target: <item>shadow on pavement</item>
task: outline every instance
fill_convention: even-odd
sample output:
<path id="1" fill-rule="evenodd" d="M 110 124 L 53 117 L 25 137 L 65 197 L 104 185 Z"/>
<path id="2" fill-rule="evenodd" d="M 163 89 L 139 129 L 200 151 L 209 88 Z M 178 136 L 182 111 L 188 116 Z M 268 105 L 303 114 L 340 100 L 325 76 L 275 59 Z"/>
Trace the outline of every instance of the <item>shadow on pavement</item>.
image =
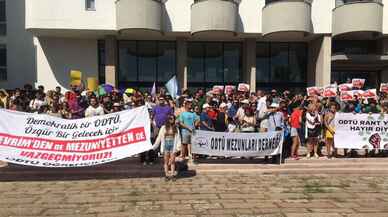
<path id="1" fill-rule="evenodd" d="M 159 161 L 152 165 L 145 165 L 141 164 L 138 158 L 129 158 L 123 160 L 101 165 L 89 167 L 75 168 L 48 168 L 34 167 L 10 164 L 6 167 L 0 169 L 0 181 L 62 181 L 85 180 L 97 179 L 98 180 L 118 179 L 141 178 L 151 178 L 164 177 L 163 166 Z M 192 170 L 185 170 L 179 178 L 187 178 L 195 176 L 196 172 Z"/>

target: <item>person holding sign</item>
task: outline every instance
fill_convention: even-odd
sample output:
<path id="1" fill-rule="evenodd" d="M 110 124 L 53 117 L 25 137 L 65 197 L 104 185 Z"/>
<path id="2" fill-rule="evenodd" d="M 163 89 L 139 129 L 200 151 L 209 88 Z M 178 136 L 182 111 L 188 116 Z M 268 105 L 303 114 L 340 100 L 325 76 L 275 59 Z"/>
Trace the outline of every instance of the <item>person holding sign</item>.
<path id="1" fill-rule="evenodd" d="M 324 119 L 324 125 L 326 129 L 325 135 L 326 143 L 327 157 L 330 159 L 332 156 L 332 149 L 334 146 L 335 123 L 335 121 L 334 120 L 337 108 L 336 104 L 332 103 L 330 106 L 329 111 L 325 114 Z"/>
<path id="2" fill-rule="evenodd" d="M 307 137 L 308 139 L 307 143 L 308 145 L 308 149 L 307 158 L 311 158 L 311 152 L 313 152 L 315 158 L 319 158 L 319 155 L 317 154 L 318 148 L 318 138 L 321 132 L 320 128 L 321 124 L 321 119 L 319 114 L 317 111 L 317 107 L 315 104 L 311 103 L 308 106 L 306 116 Z"/>
<path id="3" fill-rule="evenodd" d="M 176 120 L 174 115 L 169 115 L 165 125 L 162 126 L 160 130 L 157 138 L 153 147 L 155 151 L 161 145 L 161 152 L 164 157 L 164 163 L 165 181 L 170 181 L 168 180 L 176 181 L 175 166 L 175 155 L 181 148 L 181 140 L 178 127 L 176 125 Z"/>

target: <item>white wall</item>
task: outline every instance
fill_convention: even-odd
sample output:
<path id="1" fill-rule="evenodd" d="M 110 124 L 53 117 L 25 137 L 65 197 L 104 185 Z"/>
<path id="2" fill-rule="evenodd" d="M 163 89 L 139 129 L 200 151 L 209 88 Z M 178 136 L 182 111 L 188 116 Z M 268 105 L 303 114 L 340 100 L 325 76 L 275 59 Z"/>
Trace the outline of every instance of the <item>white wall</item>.
<path id="1" fill-rule="evenodd" d="M 7 74 L 8 78 L 7 81 L 0 82 L 0 88 L 7 88 L 5 89 L 20 87 L 27 83 L 34 83 L 36 80 L 36 72 L 35 61 L 36 63 L 35 48 L 33 42 L 33 35 L 25 30 L 24 8 L 25 6 L 25 0 L 8 0 L 6 3 L 7 29 L 7 36 L 3 38 L 2 43 L 6 43 L 7 49 Z"/>
<path id="2" fill-rule="evenodd" d="M 96 11 L 89 11 L 85 10 L 85 0 L 26 0 L 26 28 L 49 29 L 49 28 L 56 29 L 69 29 L 114 30 L 116 29 L 116 11 L 115 0 L 96 0 Z"/>
<path id="3" fill-rule="evenodd" d="M 98 77 L 98 67 L 97 40 L 91 39 L 80 39 L 58 38 L 35 38 L 34 42 L 37 48 L 37 85 L 44 85 L 47 89 L 51 89 L 61 85 L 64 89 L 68 89 L 70 81 L 70 70 L 78 70 L 82 72 L 84 82 L 89 77 Z"/>
<path id="4" fill-rule="evenodd" d="M 164 31 L 173 32 L 190 32 L 191 30 L 191 5 L 192 5 L 194 1 L 192 0 L 168 0 L 166 1 L 165 1 L 164 22 Z"/>
<path id="5" fill-rule="evenodd" d="M 332 30 L 331 25 L 332 27 L 332 11 L 335 7 L 335 0 L 313 0 L 311 17 L 313 26 L 313 33 L 318 34 L 330 34 Z"/>
<path id="6" fill-rule="evenodd" d="M 242 0 L 239 6 L 239 8 L 240 18 L 241 22 L 236 22 L 239 24 L 238 29 L 240 32 L 249 33 L 261 33 L 262 31 L 262 9 L 265 5 L 265 1 L 263 0 L 257 1 L 259 0 Z"/>
<path id="7" fill-rule="evenodd" d="M 384 5 L 383 10 L 383 34 L 386 34 L 384 35 L 388 34 L 388 0 L 382 0 Z"/>

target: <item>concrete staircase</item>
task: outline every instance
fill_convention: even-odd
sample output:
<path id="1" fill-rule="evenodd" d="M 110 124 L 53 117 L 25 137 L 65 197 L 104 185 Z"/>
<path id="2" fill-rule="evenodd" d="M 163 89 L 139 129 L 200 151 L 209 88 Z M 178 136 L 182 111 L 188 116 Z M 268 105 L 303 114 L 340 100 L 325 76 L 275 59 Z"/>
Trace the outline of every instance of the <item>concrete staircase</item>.
<path id="1" fill-rule="evenodd" d="M 286 160 L 284 164 L 266 164 L 263 159 L 243 159 L 237 158 L 235 159 L 207 159 L 199 160 L 199 164 L 188 164 L 190 170 L 184 173 L 185 176 L 190 177 L 199 174 L 247 173 L 268 174 L 288 174 L 292 175 L 305 174 L 367 174 L 380 175 L 384 176 L 388 175 L 388 158 L 346 158 L 328 159 L 324 158 L 316 159 Z M 6 167 L 0 168 L 0 181 L 18 181 L 51 180 L 69 180 L 92 179 L 115 179 L 147 177 L 163 177 L 162 165 L 160 162 L 153 165 L 142 165 L 137 158 L 129 158 L 116 162 L 92 167 L 78 168 L 40 168 L 23 166 L 11 164 Z"/>

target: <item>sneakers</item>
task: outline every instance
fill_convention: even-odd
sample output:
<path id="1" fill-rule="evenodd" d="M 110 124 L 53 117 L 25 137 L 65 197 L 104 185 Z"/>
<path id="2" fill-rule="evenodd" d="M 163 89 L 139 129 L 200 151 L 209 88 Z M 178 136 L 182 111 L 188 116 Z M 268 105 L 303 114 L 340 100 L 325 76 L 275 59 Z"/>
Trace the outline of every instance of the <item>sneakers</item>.
<path id="1" fill-rule="evenodd" d="M 166 182 L 170 181 L 170 177 L 169 176 L 165 176 L 164 181 L 165 179 L 165 183 Z"/>
<path id="2" fill-rule="evenodd" d="M 171 181 L 174 182 L 177 180 L 177 176 L 175 175 L 174 175 L 171 177 Z"/>
<path id="3" fill-rule="evenodd" d="M 316 152 L 314 155 L 314 158 L 319 159 L 319 156 Z"/>
<path id="4" fill-rule="evenodd" d="M 311 157 L 310 153 L 309 152 L 306 156 L 307 159 L 310 159 Z"/>

